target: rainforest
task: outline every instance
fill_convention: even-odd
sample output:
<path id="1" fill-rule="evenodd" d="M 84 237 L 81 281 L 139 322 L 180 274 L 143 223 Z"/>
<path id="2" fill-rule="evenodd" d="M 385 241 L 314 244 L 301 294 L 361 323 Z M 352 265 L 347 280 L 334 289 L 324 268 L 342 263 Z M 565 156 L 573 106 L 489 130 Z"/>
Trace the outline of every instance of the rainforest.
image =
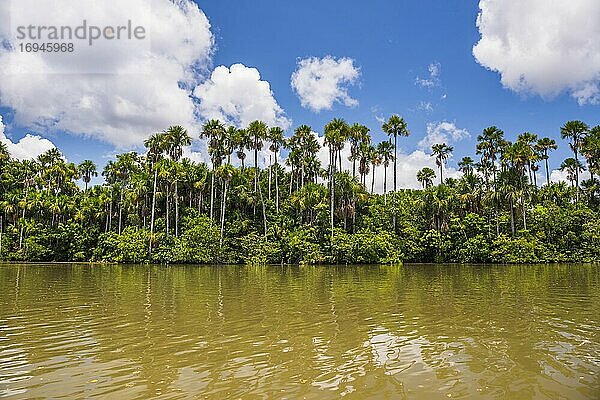
<path id="1" fill-rule="evenodd" d="M 175 125 L 147 138 L 144 151 L 119 154 L 102 168 L 87 160 L 78 165 L 68 162 L 56 147 L 31 160 L 12 159 L 4 145 L 0 146 L 0 259 L 7 261 L 86 261 L 132 263 L 267 264 L 362 264 L 411 262 L 470 263 L 600 262 L 600 128 L 581 121 L 568 121 L 558 128 L 562 142 L 527 132 L 509 137 L 494 125 L 479 133 L 472 156 L 459 159 L 460 177 L 444 177 L 447 160 L 452 156 L 453 148 L 445 143 L 434 144 L 430 150 L 438 170 L 425 167 L 413 177 L 422 185 L 420 190 L 398 188 L 397 177 L 404 172 L 396 163 L 400 142 L 411 133 L 406 120 L 394 114 L 380 126 L 389 139 L 373 144 L 369 127 L 335 118 L 324 127 L 322 141 L 309 125 L 298 126 L 288 138 L 283 129 L 255 121 L 241 129 L 211 119 L 195 134 Z M 568 146 L 572 155 L 559 165 L 570 182 L 551 182 L 548 161 L 558 146 Z M 209 163 L 197 163 L 184 156 L 184 149 L 197 140 L 206 141 Z M 329 161 L 323 164 L 316 155 L 322 145 L 328 149 Z M 349 147 L 349 162 L 342 163 L 342 149 Z M 383 182 L 383 193 L 374 190 L 376 180 Z M 259 163 L 259 154 L 266 155 L 267 163 Z"/>

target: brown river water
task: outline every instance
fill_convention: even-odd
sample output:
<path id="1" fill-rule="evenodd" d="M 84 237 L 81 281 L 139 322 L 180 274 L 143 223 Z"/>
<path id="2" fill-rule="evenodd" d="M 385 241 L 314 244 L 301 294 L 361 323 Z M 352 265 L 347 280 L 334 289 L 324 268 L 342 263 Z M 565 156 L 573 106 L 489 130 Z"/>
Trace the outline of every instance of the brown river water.
<path id="1" fill-rule="evenodd" d="M 226 399 L 503 399 L 600 399 L 600 265 L 542 265 L 512 266 L 434 265 L 314 267 L 292 266 L 130 266 L 71 264 L 0 264 L 0 398 L 19 399 L 44 398 L 168 399 L 191 398 Z"/>

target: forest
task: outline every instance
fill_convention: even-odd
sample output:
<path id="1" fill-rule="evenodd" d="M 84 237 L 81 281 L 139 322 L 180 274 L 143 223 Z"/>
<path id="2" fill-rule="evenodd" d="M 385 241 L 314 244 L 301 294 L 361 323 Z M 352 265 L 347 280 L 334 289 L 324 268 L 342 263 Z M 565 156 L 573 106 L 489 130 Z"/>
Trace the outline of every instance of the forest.
<path id="1" fill-rule="evenodd" d="M 444 177 L 446 164 L 454 149 L 446 143 L 433 144 L 431 154 L 438 169 L 422 168 L 414 178 L 422 185 L 420 190 L 398 188 L 397 175 L 404 173 L 396 167 L 398 143 L 410 134 L 406 120 L 394 114 L 380 126 L 389 139 L 373 144 L 369 127 L 335 118 L 324 127 L 324 143 L 330 158 L 324 166 L 316 155 L 321 146 L 313 129 L 306 125 L 298 126 L 288 138 L 283 129 L 256 120 L 242 130 L 211 119 L 194 135 L 179 125 L 151 135 L 145 142 L 145 151 L 119 154 L 102 168 L 87 160 L 77 165 L 66 161 L 59 149 L 52 149 L 31 160 L 15 160 L 0 142 L 0 259 L 7 261 L 82 261 L 133 263 L 274 264 L 354 264 L 416 262 L 499 263 L 600 262 L 600 125 L 593 127 L 581 121 L 569 121 L 556 129 L 572 155 L 559 165 L 570 182 L 551 183 L 548 159 L 560 143 L 525 131 L 512 142 L 494 125 L 479 133 L 473 154 L 458 161 L 460 178 Z M 210 163 L 196 163 L 182 155 L 193 140 L 206 140 Z M 375 179 L 384 182 L 383 194 L 374 192 Z M 350 163 L 342 163 L 342 150 L 348 145 Z M 267 165 L 259 165 L 259 154 L 269 154 Z M 103 184 L 89 185 L 102 176 Z M 539 175 L 546 178 L 538 185 Z"/>

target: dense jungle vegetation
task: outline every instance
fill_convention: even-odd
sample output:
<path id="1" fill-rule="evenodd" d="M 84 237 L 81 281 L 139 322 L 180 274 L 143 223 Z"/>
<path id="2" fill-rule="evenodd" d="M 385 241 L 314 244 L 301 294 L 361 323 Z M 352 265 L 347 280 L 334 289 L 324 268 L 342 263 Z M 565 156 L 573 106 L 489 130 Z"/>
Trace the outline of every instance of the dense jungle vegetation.
<path id="1" fill-rule="evenodd" d="M 200 133 L 193 137 L 179 125 L 147 138 L 145 154 L 130 152 L 118 155 L 101 170 L 89 160 L 77 165 L 65 161 L 59 150 L 51 149 L 34 160 L 19 161 L 11 158 L 5 146 L 0 146 L 0 259 L 34 261 L 86 261 L 200 263 L 359 263 L 426 262 L 527 262 L 600 261 L 600 126 L 591 127 L 580 121 L 567 121 L 559 132 L 573 154 L 560 165 L 571 182 L 537 184 L 538 173 L 549 179 L 548 159 L 558 144 L 552 139 L 523 132 L 511 143 L 498 127 L 488 127 L 479 135 L 474 155 L 459 160 L 460 178 L 444 178 L 444 167 L 454 148 L 442 142 L 431 147 L 438 169 L 424 168 L 414 177 L 422 184 L 422 190 L 397 188 L 397 143 L 410 134 L 406 122 L 395 114 L 381 127 L 390 139 L 372 144 L 369 128 L 359 124 L 351 125 L 337 118 L 324 127 L 324 144 L 329 152 L 329 163 L 323 166 L 317 156 L 320 144 L 310 126 L 302 125 L 287 139 L 282 129 L 256 121 L 240 130 L 213 120 L 205 123 Z M 207 139 L 210 164 L 196 163 L 183 156 L 183 149 L 194 139 Z M 393 175 L 392 188 L 384 184 L 384 194 L 372 193 L 375 180 L 387 181 L 388 173 Z M 349 145 L 351 169 L 342 169 L 342 149 Z M 271 163 L 261 168 L 257 162 L 259 151 L 271 153 Z M 100 173 L 104 179 L 103 185 L 88 185 Z M 579 179 L 584 170 L 591 172 L 588 180 Z M 242 162 L 239 168 L 231 164 L 233 158 Z M 246 157 L 252 153 L 252 165 L 246 165 Z M 283 163 L 280 154 L 283 149 L 287 155 Z"/>

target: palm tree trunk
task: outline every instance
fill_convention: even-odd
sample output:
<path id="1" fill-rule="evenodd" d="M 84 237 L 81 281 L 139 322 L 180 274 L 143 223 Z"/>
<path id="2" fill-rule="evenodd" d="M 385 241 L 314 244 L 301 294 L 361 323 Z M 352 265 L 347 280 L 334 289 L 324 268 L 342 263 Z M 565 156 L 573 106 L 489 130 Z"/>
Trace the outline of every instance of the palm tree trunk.
<path id="1" fill-rule="evenodd" d="M 120 236 L 122 229 L 122 217 L 123 199 L 123 188 L 121 188 L 120 196 L 119 213 L 118 232 Z"/>
<path id="2" fill-rule="evenodd" d="M 19 249 L 23 248 L 22 247 L 23 237 L 24 231 L 24 227 L 26 212 L 27 205 L 28 185 L 26 185 L 25 188 L 25 199 L 23 208 L 22 213 L 22 221 L 20 229 L 19 244 Z"/>
<path id="3" fill-rule="evenodd" d="M 228 183 L 226 180 L 224 183 L 224 190 L 222 202 L 221 219 L 220 241 L 220 246 L 222 246 L 224 234 L 225 215 L 226 209 L 226 203 L 228 188 Z"/>
<path id="4" fill-rule="evenodd" d="M 157 179 L 158 174 L 158 170 L 155 165 L 155 169 L 153 187 L 152 205 L 151 216 L 151 237 L 154 233 L 155 214 L 156 202 Z M 151 238 L 149 246 L 149 252 L 151 252 L 152 244 L 152 238 Z"/>
<path id="5" fill-rule="evenodd" d="M 270 165 L 269 166 L 268 185 L 268 199 L 271 200 L 272 196 L 271 197 L 272 187 L 272 165 L 273 167 L 271 155 L 269 155 L 269 161 Z"/>
<path id="6" fill-rule="evenodd" d="M 514 238 L 515 234 L 515 221 L 514 210 L 514 206 L 512 196 L 510 199 L 511 217 L 511 229 L 512 235 Z"/>
<path id="7" fill-rule="evenodd" d="M 579 166 L 578 159 L 578 154 L 577 147 L 574 147 L 574 151 L 576 162 L 575 172 L 576 184 L 576 201 L 579 202 L 579 171 L 578 164 Z"/>
<path id="8" fill-rule="evenodd" d="M 166 188 L 166 205 L 165 209 L 166 215 L 166 231 L 167 237 L 169 234 L 169 186 L 167 183 Z"/>
<path id="9" fill-rule="evenodd" d="M 394 151 L 395 155 L 394 160 L 394 175 L 393 173 L 394 181 L 394 189 L 393 204 L 394 208 L 393 213 L 393 223 L 394 233 L 396 230 L 396 203 L 397 181 L 397 134 L 394 134 Z"/>
<path id="10" fill-rule="evenodd" d="M 334 188 L 335 184 L 334 180 L 335 170 L 335 154 L 332 148 L 330 148 L 330 220 L 331 236 L 331 240 L 333 243 L 334 229 Z"/>
<path id="11" fill-rule="evenodd" d="M 259 179 L 258 172 L 258 137 L 256 137 L 254 149 L 254 162 L 255 168 L 254 175 L 255 173 L 254 186 L 254 195 L 256 195 L 258 187 L 258 177 Z M 256 215 L 256 205 L 254 202 L 253 211 L 255 217 Z"/>
<path id="12" fill-rule="evenodd" d="M 278 174 L 278 165 L 277 154 L 276 151 L 274 156 L 275 158 L 275 178 L 276 198 L 276 212 L 279 213 L 279 193 Z"/>
<path id="13" fill-rule="evenodd" d="M 384 165 L 384 180 L 383 184 L 384 192 L 384 205 L 387 205 L 387 165 Z"/>
<path id="14" fill-rule="evenodd" d="M 213 166 L 213 170 L 211 176 L 211 186 L 210 205 L 210 219 L 213 219 L 214 201 L 214 178 L 215 172 L 214 163 Z"/>
<path id="15" fill-rule="evenodd" d="M 175 183 L 175 237 L 178 237 L 178 229 L 179 211 L 178 206 L 179 202 L 178 191 L 178 182 L 176 178 Z"/>
<path id="16" fill-rule="evenodd" d="M 374 191 L 375 175 L 376 171 L 375 170 L 375 166 L 374 163 L 372 168 L 373 170 L 371 186 L 371 195 L 373 195 Z"/>
<path id="17" fill-rule="evenodd" d="M 260 185 L 258 185 L 258 190 L 261 202 L 262 210 L 263 221 L 264 229 L 264 234 L 266 237 L 267 233 L 267 224 L 266 209 L 264 200 L 262 192 Z"/>

